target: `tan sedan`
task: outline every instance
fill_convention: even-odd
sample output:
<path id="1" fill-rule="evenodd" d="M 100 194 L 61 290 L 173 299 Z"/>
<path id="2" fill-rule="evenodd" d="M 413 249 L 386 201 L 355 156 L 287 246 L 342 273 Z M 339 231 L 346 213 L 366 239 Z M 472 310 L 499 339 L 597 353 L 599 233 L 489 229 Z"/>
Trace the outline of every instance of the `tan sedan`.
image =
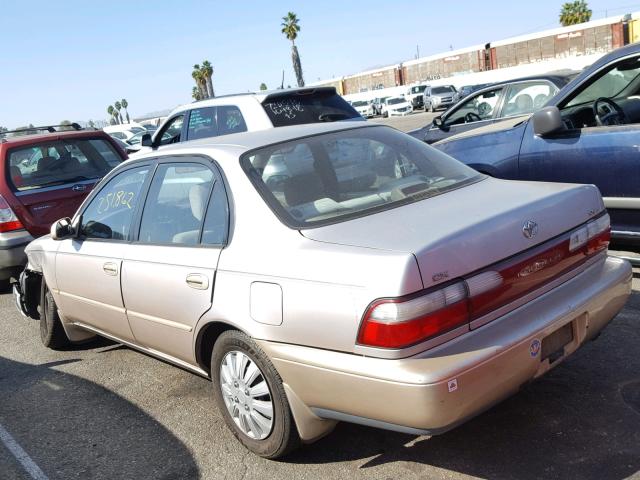
<path id="1" fill-rule="evenodd" d="M 438 434 L 476 415 L 555 366 L 603 329 L 623 306 L 630 292 L 631 268 L 627 262 L 607 257 L 609 218 L 594 186 L 504 181 L 486 177 L 421 142 L 387 127 L 343 122 L 292 127 L 191 142 L 126 162 L 107 175 L 72 218 L 55 223 L 51 236 L 34 241 L 27 249 L 29 264 L 14 292 L 24 314 L 39 319 L 42 342 L 53 349 L 100 334 L 213 379 L 213 395 L 232 433 L 251 451 L 268 458 L 281 457 L 302 442 L 311 442 L 328 433 L 339 420 L 417 434 Z"/>

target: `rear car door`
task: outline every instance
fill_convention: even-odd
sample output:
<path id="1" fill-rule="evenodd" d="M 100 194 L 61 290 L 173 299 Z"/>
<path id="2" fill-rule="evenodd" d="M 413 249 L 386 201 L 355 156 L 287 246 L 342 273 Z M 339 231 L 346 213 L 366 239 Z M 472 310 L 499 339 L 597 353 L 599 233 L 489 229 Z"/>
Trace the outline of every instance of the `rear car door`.
<path id="1" fill-rule="evenodd" d="M 19 147 L 8 151 L 7 162 L 11 189 L 15 198 L 11 205 L 29 232 L 35 237 L 49 233 L 50 226 L 61 217 L 72 216 L 97 182 L 113 168 L 123 161 L 122 156 L 110 142 L 103 138 L 70 138 L 58 137 L 26 147 Z"/>
<path id="2" fill-rule="evenodd" d="M 78 237 L 60 241 L 55 263 L 55 269 L 58 288 L 57 304 L 69 321 L 89 326 L 125 341 L 133 341 L 133 337 L 124 308 L 121 291 L 121 274 L 123 253 L 129 239 L 138 204 L 151 169 L 149 164 L 138 164 L 113 176 L 91 197 L 81 213 Z"/>
<path id="3" fill-rule="evenodd" d="M 150 187 L 140 219 L 137 240 L 125 248 L 122 272 L 122 295 L 130 325 L 137 342 L 142 346 L 186 362 L 193 362 L 193 332 L 198 320 L 211 307 L 215 275 L 220 252 L 226 242 L 229 218 L 226 191 L 220 176 L 210 160 L 199 157 L 175 157 L 162 160 L 159 164 Z"/>
<path id="4" fill-rule="evenodd" d="M 505 87 L 501 86 L 484 92 L 469 96 L 460 104 L 454 107 L 449 111 L 442 115 L 442 127 L 438 127 L 433 124 L 427 131 L 424 141 L 430 144 L 465 131 L 480 127 L 494 122 L 501 105 Z"/>

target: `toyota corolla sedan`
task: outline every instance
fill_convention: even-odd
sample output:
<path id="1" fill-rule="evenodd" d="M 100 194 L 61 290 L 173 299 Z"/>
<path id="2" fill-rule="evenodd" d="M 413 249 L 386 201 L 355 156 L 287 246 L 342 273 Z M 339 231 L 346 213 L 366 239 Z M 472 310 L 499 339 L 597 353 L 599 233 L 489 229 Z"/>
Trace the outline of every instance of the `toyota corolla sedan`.
<path id="1" fill-rule="evenodd" d="M 62 219 L 52 226 L 51 235 L 32 242 L 27 249 L 29 264 L 14 292 L 21 312 L 39 321 L 42 343 L 53 349 L 101 335 L 212 379 L 214 399 L 232 433 L 253 453 L 273 459 L 329 433 L 338 420 L 414 434 L 439 434 L 478 414 L 557 365 L 600 332 L 622 308 L 630 292 L 631 268 L 625 261 L 607 257 L 609 218 L 594 186 L 506 181 L 488 177 L 392 127 L 363 124 L 322 124 L 280 128 L 184 143 L 122 164 L 105 177 L 71 219 Z"/>

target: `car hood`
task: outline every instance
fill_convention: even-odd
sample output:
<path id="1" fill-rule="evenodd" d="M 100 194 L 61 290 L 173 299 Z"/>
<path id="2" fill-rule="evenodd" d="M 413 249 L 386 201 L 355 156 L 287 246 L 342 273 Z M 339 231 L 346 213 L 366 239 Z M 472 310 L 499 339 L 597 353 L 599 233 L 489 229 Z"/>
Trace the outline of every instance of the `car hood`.
<path id="1" fill-rule="evenodd" d="M 604 208 L 599 192 L 595 186 L 536 182 L 507 181 L 486 177 L 476 183 L 435 197 L 360 218 L 328 226 L 300 231 L 305 237 L 321 242 L 400 252 L 413 254 L 418 262 L 424 288 L 473 272 L 551 239 L 587 221 Z M 538 232 L 531 239 L 523 235 L 523 224 L 531 220 L 538 224 Z"/>
<path id="2" fill-rule="evenodd" d="M 530 115 L 521 115 L 486 125 L 459 133 L 460 134 L 453 135 L 435 143 L 439 144 L 460 139 L 488 133 L 494 133 L 511 129 L 527 121 Z"/>
<path id="3" fill-rule="evenodd" d="M 410 106 L 410 103 L 408 102 L 404 102 L 402 103 L 395 104 L 391 105 L 388 105 L 387 108 L 391 110 L 395 110 L 406 107 Z"/>

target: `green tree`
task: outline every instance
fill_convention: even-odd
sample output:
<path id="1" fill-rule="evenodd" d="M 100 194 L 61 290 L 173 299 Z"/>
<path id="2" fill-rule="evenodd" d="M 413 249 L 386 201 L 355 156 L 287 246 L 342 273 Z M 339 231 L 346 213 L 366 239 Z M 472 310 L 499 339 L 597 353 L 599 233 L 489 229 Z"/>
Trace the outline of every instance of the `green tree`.
<path id="1" fill-rule="evenodd" d="M 110 117 L 109 123 L 112 125 L 117 124 L 118 122 L 116 116 L 116 111 L 112 105 L 110 105 L 107 107 L 107 111 Z"/>
<path id="2" fill-rule="evenodd" d="M 127 100 L 123 98 L 120 103 L 122 107 L 125 111 L 127 122 L 127 123 L 131 123 L 127 108 L 128 108 L 128 104 Z"/>
<path id="3" fill-rule="evenodd" d="M 6 132 L 9 130 L 5 127 L 0 126 L 0 139 L 5 137 L 4 132 Z"/>
<path id="4" fill-rule="evenodd" d="M 200 94 L 201 99 L 205 99 L 208 98 L 208 94 L 206 85 L 206 81 L 202 70 L 199 64 L 196 64 L 193 66 L 192 77 L 195 81 Z"/>
<path id="5" fill-rule="evenodd" d="M 34 129 L 34 125 L 30 123 L 28 126 L 22 126 L 15 129 L 16 130 L 14 134 L 16 136 L 21 136 L 36 133 L 36 130 L 32 130 Z"/>
<path id="6" fill-rule="evenodd" d="M 300 30 L 299 20 L 294 12 L 288 12 L 287 16 L 282 18 L 283 21 L 281 25 L 282 29 L 282 33 L 286 36 L 286 38 L 292 42 L 292 54 L 291 52 L 293 66 L 299 88 L 305 86 L 300 58 L 297 47 L 295 44 L 295 40 L 297 37 Z"/>
<path id="7" fill-rule="evenodd" d="M 588 5 L 585 0 L 576 0 L 572 2 L 568 2 L 563 4 L 560 12 L 559 19 L 562 26 L 566 26 L 588 22 L 591 18 L 592 12 L 588 7 Z"/>
<path id="8" fill-rule="evenodd" d="M 214 98 L 215 96 L 212 81 L 212 76 L 214 71 L 212 65 L 208 60 L 204 60 L 201 69 L 203 77 L 205 82 L 208 98 Z"/>
<path id="9" fill-rule="evenodd" d="M 193 87 L 192 90 L 192 98 L 197 101 L 202 100 L 202 96 L 200 91 L 197 87 Z"/>
<path id="10" fill-rule="evenodd" d="M 266 84 L 265 83 L 261 83 L 259 88 L 260 88 L 261 91 L 268 90 L 268 88 Z"/>
<path id="11" fill-rule="evenodd" d="M 123 118 L 121 112 L 122 105 L 119 100 L 114 103 L 114 106 L 116 111 L 116 115 L 118 118 L 120 124 L 122 124 L 124 123 Z"/>
<path id="12" fill-rule="evenodd" d="M 72 123 L 71 121 L 67 120 L 63 120 L 59 123 L 60 126 L 59 130 L 62 131 L 69 130 L 73 130 Z"/>

